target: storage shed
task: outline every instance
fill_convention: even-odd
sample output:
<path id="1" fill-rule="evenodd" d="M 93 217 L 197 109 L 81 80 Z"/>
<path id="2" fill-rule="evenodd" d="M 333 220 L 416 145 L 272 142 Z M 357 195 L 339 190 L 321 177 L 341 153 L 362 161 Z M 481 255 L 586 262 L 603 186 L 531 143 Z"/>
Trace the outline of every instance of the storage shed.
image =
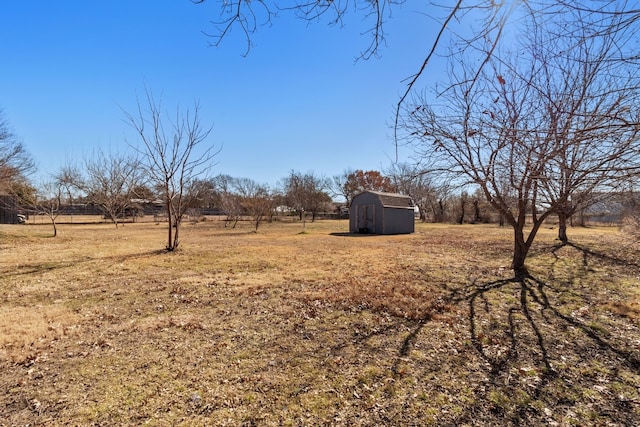
<path id="1" fill-rule="evenodd" d="M 17 203 L 15 197 L 8 195 L 0 194 L 0 224 L 17 224 L 21 223 L 20 217 L 18 213 Z"/>
<path id="2" fill-rule="evenodd" d="M 366 191 L 355 196 L 352 201 L 350 208 L 350 233 L 357 233 L 388 234 L 400 234 L 413 233 L 415 229 L 414 224 L 414 204 L 411 197 L 399 194 L 370 191 Z"/>

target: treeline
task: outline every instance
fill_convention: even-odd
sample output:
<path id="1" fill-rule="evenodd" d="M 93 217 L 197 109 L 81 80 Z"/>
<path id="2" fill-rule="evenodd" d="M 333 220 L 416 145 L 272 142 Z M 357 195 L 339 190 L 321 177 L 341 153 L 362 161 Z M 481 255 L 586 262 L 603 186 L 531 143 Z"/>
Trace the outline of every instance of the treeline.
<path id="1" fill-rule="evenodd" d="M 486 199 L 479 189 L 464 189 L 438 180 L 430 174 L 407 165 L 396 164 L 384 172 L 372 170 L 348 170 L 330 178 L 311 172 L 291 171 L 273 186 L 247 178 L 220 174 L 210 178 L 198 178 L 184 185 L 185 215 L 192 219 L 207 215 L 224 216 L 226 225 L 233 228 L 240 219 L 251 220 L 257 230 L 262 221 L 284 216 L 294 217 L 301 221 L 315 221 L 317 217 L 347 218 L 351 201 L 355 195 L 366 190 L 405 194 L 411 197 L 418 208 L 420 221 L 438 223 L 491 223 L 504 225 L 504 218 Z M 96 157 L 85 161 L 81 167 L 64 166 L 51 180 L 40 188 L 20 179 L 11 186 L 13 193 L 18 196 L 16 208 L 24 214 L 48 215 L 54 221 L 58 215 L 102 215 L 116 226 L 123 221 L 153 215 L 155 220 L 167 220 L 166 206 L 162 199 L 162 188 L 154 187 L 146 178 L 139 161 L 134 158 L 116 154 L 99 153 Z M 590 221 L 619 223 L 635 211 L 640 202 L 634 191 L 603 194 L 594 194 L 589 198 L 583 198 L 580 205 L 569 219 L 572 225 L 585 225 Z"/>

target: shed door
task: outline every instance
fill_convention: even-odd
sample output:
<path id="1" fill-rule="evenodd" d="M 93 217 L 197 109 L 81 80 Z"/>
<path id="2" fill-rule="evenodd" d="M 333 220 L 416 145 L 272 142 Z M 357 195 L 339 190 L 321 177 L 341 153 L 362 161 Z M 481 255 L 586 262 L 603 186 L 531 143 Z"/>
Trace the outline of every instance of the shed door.
<path id="1" fill-rule="evenodd" d="M 374 205 L 360 205 L 358 207 L 357 224 L 358 232 L 363 233 L 367 233 L 374 232 Z"/>

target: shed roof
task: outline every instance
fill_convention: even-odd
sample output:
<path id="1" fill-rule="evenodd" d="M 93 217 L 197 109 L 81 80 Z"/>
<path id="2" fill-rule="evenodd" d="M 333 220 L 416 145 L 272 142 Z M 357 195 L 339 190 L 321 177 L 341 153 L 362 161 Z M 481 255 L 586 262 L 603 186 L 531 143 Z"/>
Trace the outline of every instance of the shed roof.
<path id="1" fill-rule="evenodd" d="M 376 195 L 380 201 L 383 207 L 405 208 L 409 208 L 413 209 L 414 205 L 413 201 L 410 196 L 394 193 L 390 193 L 374 191 L 367 191 L 360 194 L 368 193 Z"/>

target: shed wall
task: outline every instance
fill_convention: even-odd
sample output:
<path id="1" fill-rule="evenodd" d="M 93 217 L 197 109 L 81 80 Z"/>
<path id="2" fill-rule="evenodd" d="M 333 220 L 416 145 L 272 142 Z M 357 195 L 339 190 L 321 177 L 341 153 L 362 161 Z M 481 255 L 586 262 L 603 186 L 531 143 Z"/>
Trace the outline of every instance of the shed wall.
<path id="1" fill-rule="evenodd" d="M 18 214 L 16 206 L 15 198 L 7 195 L 0 195 L 0 224 L 18 224 Z"/>
<path id="2" fill-rule="evenodd" d="M 384 210 L 384 228 L 381 234 L 398 234 L 413 233 L 415 230 L 414 209 L 398 208 L 385 207 Z"/>
<path id="3" fill-rule="evenodd" d="M 350 209 L 350 232 L 355 233 L 390 234 L 414 233 L 414 211 L 413 207 L 384 206 L 380 199 L 379 195 L 374 192 L 364 192 L 354 197 Z"/>
<path id="4" fill-rule="evenodd" d="M 374 195 L 367 193 L 363 193 L 353 198 L 350 210 L 350 232 L 355 233 L 367 233 L 382 234 L 383 226 L 383 217 L 382 206 L 380 202 Z"/>

